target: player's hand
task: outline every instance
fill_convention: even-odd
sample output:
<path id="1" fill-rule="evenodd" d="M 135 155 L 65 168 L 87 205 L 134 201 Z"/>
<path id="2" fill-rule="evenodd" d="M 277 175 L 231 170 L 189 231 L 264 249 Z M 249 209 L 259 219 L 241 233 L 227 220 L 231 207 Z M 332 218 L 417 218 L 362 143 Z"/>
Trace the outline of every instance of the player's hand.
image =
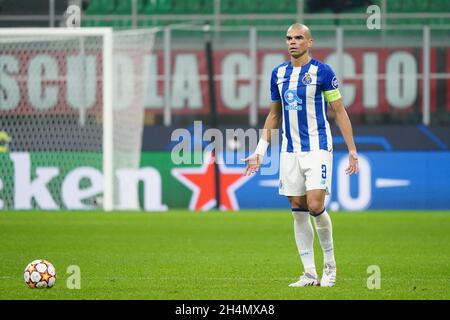
<path id="1" fill-rule="evenodd" d="M 244 172 L 245 175 L 248 176 L 257 172 L 259 169 L 261 165 L 261 155 L 256 154 L 254 153 L 248 157 L 241 160 L 247 163 L 247 166 Z"/>
<path id="2" fill-rule="evenodd" d="M 345 172 L 349 175 L 356 174 L 357 174 L 359 170 L 358 167 L 358 156 L 356 151 L 350 151 L 349 154 L 349 165 Z"/>

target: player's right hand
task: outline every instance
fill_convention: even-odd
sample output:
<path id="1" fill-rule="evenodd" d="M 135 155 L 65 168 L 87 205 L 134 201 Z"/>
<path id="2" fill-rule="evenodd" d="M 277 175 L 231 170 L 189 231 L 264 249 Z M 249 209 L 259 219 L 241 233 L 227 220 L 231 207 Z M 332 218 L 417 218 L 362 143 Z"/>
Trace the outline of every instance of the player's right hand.
<path id="1" fill-rule="evenodd" d="M 246 158 L 241 160 L 247 163 L 247 166 L 244 172 L 244 173 L 246 176 L 250 176 L 252 174 L 256 173 L 259 169 L 261 165 L 261 155 L 253 153 L 253 154 Z"/>
<path id="2" fill-rule="evenodd" d="M 356 174 L 359 172 L 358 163 L 358 157 L 357 152 L 352 150 L 352 151 L 349 152 L 349 165 L 347 169 L 346 170 L 346 174 L 349 175 Z"/>

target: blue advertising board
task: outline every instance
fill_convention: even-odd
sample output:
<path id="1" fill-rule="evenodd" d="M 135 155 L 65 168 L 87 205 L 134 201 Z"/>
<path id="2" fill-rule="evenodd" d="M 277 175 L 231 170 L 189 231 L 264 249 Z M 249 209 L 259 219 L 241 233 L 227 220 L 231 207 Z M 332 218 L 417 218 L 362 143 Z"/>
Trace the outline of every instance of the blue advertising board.
<path id="1" fill-rule="evenodd" d="M 340 152 L 334 152 L 332 190 L 326 201 L 327 207 L 332 210 L 402 209 L 418 209 L 423 210 L 450 209 L 450 152 L 407 152 L 376 151 L 359 153 L 360 174 L 349 176 L 345 174 L 345 170 L 348 165 L 348 153 Z M 278 195 L 278 173 L 266 175 L 259 173 L 236 190 L 236 198 L 240 209 L 261 208 L 284 208 L 289 207 L 286 197 Z M 273 166 L 277 168 L 278 163 L 274 163 Z M 274 161 L 278 161 L 276 156 Z"/>

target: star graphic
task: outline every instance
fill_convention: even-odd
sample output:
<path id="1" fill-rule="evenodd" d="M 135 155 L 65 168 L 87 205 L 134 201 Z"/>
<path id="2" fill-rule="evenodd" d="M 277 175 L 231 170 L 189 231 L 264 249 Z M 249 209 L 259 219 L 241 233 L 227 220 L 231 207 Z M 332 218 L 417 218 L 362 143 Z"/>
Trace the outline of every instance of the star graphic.
<path id="1" fill-rule="evenodd" d="M 48 272 L 44 272 L 46 273 L 42 274 L 42 280 L 47 281 L 49 280 L 50 276 Z"/>
<path id="2" fill-rule="evenodd" d="M 201 167 L 179 168 L 172 169 L 172 175 L 193 191 L 189 206 L 190 210 L 196 210 L 205 211 L 215 207 L 216 203 L 214 158 L 211 152 L 204 153 L 204 160 Z M 235 191 L 252 177 L 244 176 L 242 168 L 228 168 L 223 164 L 219 162 L 220 182 L 220 210 L 238 210 L 239 206 L 235 196 Z"/>

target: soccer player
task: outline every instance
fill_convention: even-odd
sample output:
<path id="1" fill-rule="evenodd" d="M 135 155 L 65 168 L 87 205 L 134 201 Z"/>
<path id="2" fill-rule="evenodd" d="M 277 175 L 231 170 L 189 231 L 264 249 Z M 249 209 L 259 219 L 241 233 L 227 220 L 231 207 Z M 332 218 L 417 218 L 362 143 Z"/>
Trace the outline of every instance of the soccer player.
<path id="1" fill-rule="evenodd" d="M 273 69 L 271 79 L 271 96 L 272 100 L 270 112 L 266 119 L 262 136 L 254 153 L 244 160 L 247 164 L 244 174 L 249 175 L 257 172 L 270 142 L 271 130 L 278 129 L 281 121 L 282 135 L 282 142 L 280 158 L 280 170 L 279 193 L 288 197 L 294 219 L 294 228 L 295 240 L 304 270 L 298 281 L 289 285 L 292 287 L 299 287 L 320 285 L 326 287 L 334 286 L 336 282 L 336 266 L 332 233 L 332 223 L 324 205 L 325 196 L 330 193 L 332 172 L 332 140 L 330 126 L 327 117 L 328 103 L 335 113 L 335 120 L 343 136 L 349 152 L 349 163 L 346 173 L 350 175 L 358 172 L 358 158 L 351 124 L 338 88 L 338 81 L 330 66 L 310 57 L 309 50 L 314 42 L 310 30 L 306 25 L 297 23 L 289 27 L 286 36 L 286 42 L 290 56 L 290 61 L 285 62 Z M 320 282 L 316 271 L 313 248 L 314 232 L 310 217 L 312 215 L 324 258 L 324 269 Z"/>

